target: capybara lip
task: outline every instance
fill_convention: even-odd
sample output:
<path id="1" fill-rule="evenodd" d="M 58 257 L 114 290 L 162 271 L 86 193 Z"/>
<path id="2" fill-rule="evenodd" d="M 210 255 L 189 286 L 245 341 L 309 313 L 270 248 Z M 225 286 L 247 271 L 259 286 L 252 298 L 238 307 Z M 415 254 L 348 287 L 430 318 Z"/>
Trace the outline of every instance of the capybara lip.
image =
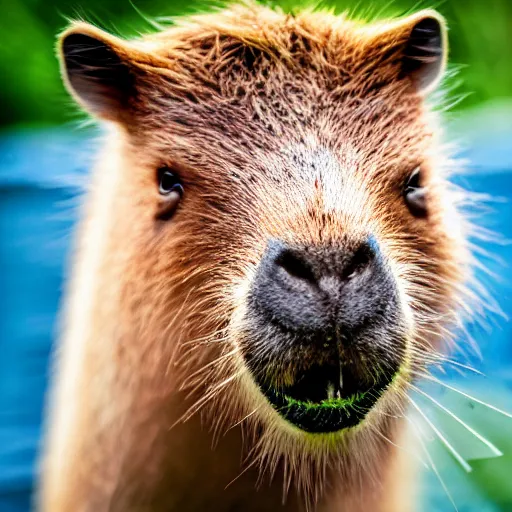
<path id="1" fill-rule="evenodd" d="M 331 325 L 321 329 L 304 330 L 291 328 L 276 318 L 271 318 L 256 305 L 252 310 L 241 348 L 246 365 L 259 389 L 279 415 L 298 428 L 306 432 L 318 434 L 336 432 L 354 427 L 361 423 L 390 385 L 406 359 L 406 333 L 399 315 L 384 315 L 376 311 L 361 323 L 347 328 L 342 325 Z"/>
<path id="2" fill-rule="evenodd" d="M 300 429 L 310 433 L 326 433 L 335 432 L 357 426 L 366 416 L 391 383 L 398 370 L 381 374 L 378 379 L 372 379 L 371 385 L 359 380 L 350 365 L 340 369 L 340 365 L 316 365 L 301 374 L 292 385 L 276 387 L 259 377 L 259 373 L 253 374 L 256 382 L 264 395 L 275 410 L 286 420 Z"/>

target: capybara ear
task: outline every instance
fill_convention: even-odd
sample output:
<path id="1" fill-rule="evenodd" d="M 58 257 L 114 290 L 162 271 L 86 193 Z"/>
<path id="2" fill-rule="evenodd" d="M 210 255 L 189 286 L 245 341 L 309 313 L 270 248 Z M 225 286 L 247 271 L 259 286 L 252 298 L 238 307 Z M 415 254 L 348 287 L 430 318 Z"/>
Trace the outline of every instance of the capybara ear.
<path id="1" fill-rule="evenodd" d="M 91 114 L 109 120 L 120 121 L 126 113 L 130 104 L 136 93 L 136 82 L 138 70 L 136 55 L 138 51 L 130 47 L 129 43 L 86 23 L 76 22 L 62 34 L 59 41 L 59 50 L 62 75 L 68 89 L 80 105 Z"/>
<path id="2" fill-rule="evenodd" d="M 446 26 L 444 18 L 434 10 L 427 9 L 419 12 L 395 22 L 381 25 L 374 39 L 384 51 L 387 57 L 397 61 L 399 72 L 398 78 L 410 78 L 419 92 L 426 94 L 434 89 L 441 80 L 446 66 L 447 54 L 447 45 Z"/>
<path id="3" fill-rule="evenodd" d="M 443 75 L 446 64 L 447 54 L 447 39 L 444 19 L 435 11 L 429 11 L 419 12 L 414 19 L 404 51 L 402 66 L 403 73 L 411 77 L 421 91 L 428 92 L 437 86 Z"/>

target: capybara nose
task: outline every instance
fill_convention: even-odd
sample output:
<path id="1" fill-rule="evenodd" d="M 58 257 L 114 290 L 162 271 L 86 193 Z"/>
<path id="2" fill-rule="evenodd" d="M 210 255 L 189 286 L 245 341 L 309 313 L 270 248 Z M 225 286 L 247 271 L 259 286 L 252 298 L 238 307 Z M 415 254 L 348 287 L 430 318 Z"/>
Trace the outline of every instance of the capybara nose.
<path id="1" fill-rule="evenodd" d="M 370 326 L 376 318 L 382 320 L 383 315 L 395 314 L 397 309 L 397 293 L 393 277 L 372 236 L 356 244 L 330 245 L 293 246 L 278 240 L 270 240 L 262 258 L 253 283 L 250 300 L 269 321 L 291 331 L 319 332 L 335 328 L 342 331 L 344 338 L 350 339 L 351 331 L 360 330 Z"/>

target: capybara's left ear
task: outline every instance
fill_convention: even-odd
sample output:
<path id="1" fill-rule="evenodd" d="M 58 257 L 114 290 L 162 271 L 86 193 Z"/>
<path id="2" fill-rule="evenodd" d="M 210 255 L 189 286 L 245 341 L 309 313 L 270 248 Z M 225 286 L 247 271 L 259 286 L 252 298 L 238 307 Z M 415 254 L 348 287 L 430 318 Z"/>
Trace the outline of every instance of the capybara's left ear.
<path id="1" fill-rule="evenodd" d="M 136 54 L 137 50 L 131 48 L 129 43 L 86 23 L 80 22 L 74 24 L 63 33 L 59 40 L 59 53 L 63 78 L 69 91 L 80 105 L 92 115 L 111 120 L 120 121 L 127 110 L 130 100 L 136 95 L 136 82 L 138 70 Z"/>
<path id="2" fill-rule="evenodd" d="M 380 48 L 387 61 L 392 60 L 397 67 L 398 73 L 397 78 L 409 78 L 419 92 L 426 94 L 435 89 L 442 77 L 446 66 L 447 54 L 447 43 L 446 26 L 444 18 L 434 10 L 427 9 L 390 23 L 382 24 L 373 35 L 372 41 Z"/>
<path id="3" fill-rule="evenodd" d="M 447 54 L 447 45 L 446 28 L 444 20 L 436 11 L 429 10 L 418 13 L 413 21 L 404 51 L 402 66 L 403 73 L 411 77 L 420 90 L 427 93 L 436 87 L 441 79 L 445 69 Z"/>

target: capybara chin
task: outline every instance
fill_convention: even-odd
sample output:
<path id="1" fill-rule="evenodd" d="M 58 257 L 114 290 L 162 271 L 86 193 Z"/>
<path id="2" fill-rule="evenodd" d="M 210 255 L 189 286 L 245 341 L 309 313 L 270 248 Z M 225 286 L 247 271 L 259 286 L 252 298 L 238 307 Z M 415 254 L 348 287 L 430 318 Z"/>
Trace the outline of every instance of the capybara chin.
<path id="1" fill-rule="evenodd" d="M 161 32 L 126 41 L 82 22 L 72 24 L 59 39 L 63 78 L 71 94 L 84 109 L 109 125 L 104 147 L 98 158 L 78 239 L 50 410 L 39 505 L 43 512 L 295 511 L 394 512 L 414 510 L 413 476 L 406 416 L 408 387 L 441 352 L 462 300 L 470 262 L 465 223 L 457 212 L 458 197 L 446 179 L 453 162 L 442 145 L 442 132 L 426 98 L 442 78 L 447 53 L 444 20 L 435 11 L 425 10 L 398 20 L 366 24 L 310 9 L 293 15 L 245 2 L 212 13 L 184 18 Z"/>

